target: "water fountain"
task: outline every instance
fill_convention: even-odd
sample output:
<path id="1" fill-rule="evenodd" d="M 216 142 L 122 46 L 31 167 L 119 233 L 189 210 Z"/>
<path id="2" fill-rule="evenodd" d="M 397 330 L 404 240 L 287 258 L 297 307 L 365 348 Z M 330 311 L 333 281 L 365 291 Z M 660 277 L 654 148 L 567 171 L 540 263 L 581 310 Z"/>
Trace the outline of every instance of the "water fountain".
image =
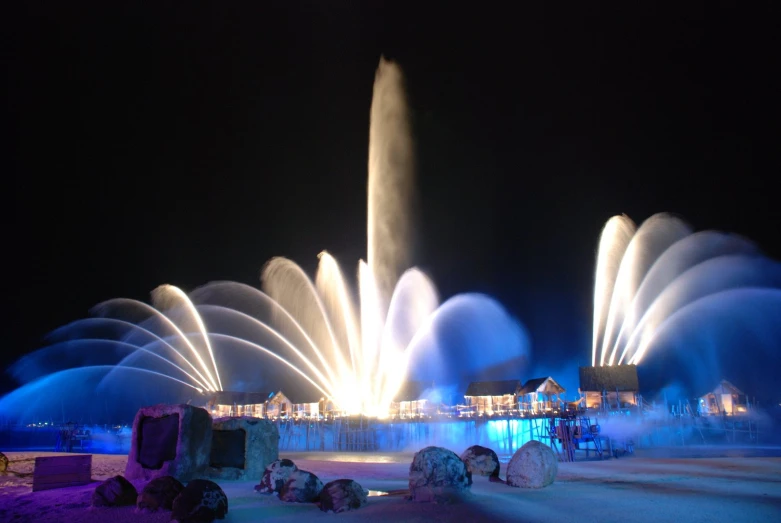
<path id="1" fill-rule="evenodd" d="M 88 375 L 100 381 L 87 391 L 121 388 L 119 397 L 144 392 L 162 401 L 163 387 L 194 394 L 246 388 L 265 388 L 284 379 L 293 380 L 309 397 L 331 399 L 343 413 L 384 417 L 396 392 L 406 379 L 411 362 L 420 365 L 432 356 L 426 367 L 440 380 L 448 358 L 470 359 L 470 371 L 478 373 L 482 364 L 500 369 L 503 361 L 517 358 L 528 349 L 523 330 L 491 297 L 467 294 L 455 296 L 440 306 L 434 283 L 418 268 L 410 268 L 410 196 L 413 190 L 414 158 L 401 71 L 398 66 L 381 58 L 375 79 L 371 109 L 368 187 L 367 261 L 358 263 L 358 288 L 354 292 L 335 258 L 322 251 L 314 282 L 294 261 L 275 257 L 261 270 L 262 290 L 237 282 L 212 282 L 188 294 L 176 287 L 163 284 L 152 293 L 152 305 L 118 297 L 94 308 L 94 316 L 62 327 L 52 334 L 53 344 L 22 359 L 11 370 L 24 385 L 0 401 L 2 408 L 47 406 L 39 392 L 57 387 L 61 393 L 78 384 L 74 377 Z M 451 324 L 481 333 L 483 342 L 443 355 L 441 332 Z M 141 390 L 151 380 L 155 380 L 155 394 Z M 511 374 L 520 369 L 503 367 Z"/>
<path id="2" fill-rule="evenodd" d="M 696 232 L 680 218 L 663 212 L 650 217 L 638 227 L 627 216 L 615 216 L 606 223 L 600 238 L 595 281 L 592 365 L 599 366 L 641 362 L 654 342 L 684 316 L 704 312 L 718 303 L 743 301 L 752 294 L 758 301 L 769 301 L 769 306 L 777 308 L 781 293 L 781 264 L 766 258 L 755 244 L 740 236 L 711 230 Z"/>

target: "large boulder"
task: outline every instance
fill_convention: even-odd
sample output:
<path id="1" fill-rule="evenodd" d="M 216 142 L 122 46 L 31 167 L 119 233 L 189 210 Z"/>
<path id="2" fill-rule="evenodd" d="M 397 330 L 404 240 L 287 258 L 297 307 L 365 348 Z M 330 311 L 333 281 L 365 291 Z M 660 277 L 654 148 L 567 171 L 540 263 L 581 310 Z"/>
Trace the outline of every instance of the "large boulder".
<path id="1" fill-rule="evenodd" d="M 468 448 L 461 454 L 460 458 L 465 464 L 472 476 L 486 476 L 495 478 L 499 476 L 500 470 L 500 464 L 497 454 L 492 449 L 478 445 L 473 445 Z"/>
<path id="2" fill-rule="evenodd" d="M 423 449 L 416 453 L 411 464 L 409 481 L 410 499 L 419 502 L 447 502 L 455 500 L 467 493 L 471 484 L 471 476 L 464 463 L 455 453 L 445 448 L 431 446 Z"/>
<path id="3" fill-rule="evenodd" d="M 228 500 L 223 490 L 215 483 L 209 480 L 197 479 L 189 482 L 173 502 L 171 520 L 180 523 L 210 523 L 216 519 L 224 519 L 228 511 Z"/>
<path id="4" fill-rule="evenodd" d="M 184 489 L 184 485 L 175 478 L 171 476 L 163 476 L 154 479 L 144 486 L 136 501 L 137 508 L 142 511 L 155 511 L 159 509 L 171 510 L 175 499 Z"/>
<path id="5" fill-rule="evenodd" d="M 259 484 L 255 486 L 255 490 L 261 493 L 269 494 L 274 493 L 279 493 L 293 472 L 299 470 L 292 460 L 286 459 L 281 459 L 273 462 L 266 467 Z"/>
<path id="6" fill-rule="evenodd" d="M 250 417 L 230 417 L 217 419 L 213 421 L 212 443 L 209 466 L 207 473 L 208 477 L 233 480 L 259 480 L 268 465 L 278 459 L 279 433 L 277 426 L 269 420 Z"/>
<path id="7" fill-rule="evenodd" d="M 532 440 L 523 445 L 512 457 L 507 467 L 506 482 L 510 486 L 529 488 L 542 488 L 554 482 L 558 469 L 558 461 L 555 453 L 550 447 L 536 440 Z"/>
<path id="8" fill-rule="evenodd" d="M 104 481 L 98 485 L 93 493 L 91 504 L 95 507 L 108 507 L 132 505 L 135 504 L 138 494 L 134 485 L 121 475 L 117 475 Z"/>
<path id="9" fill-rule="evenodd" d="M 368 491 L 355 481 L 350 479 L 338 479 L 325 484 L 320 494 L 320 509 L 325 512 L 332 511 L 336 513 L 357 509 L 368 504 Z"/>
<path id="10" fill-rule="evenodd" d="M 186 481 L 204 473 L 209 461 L 212 439 L 212 420 L 208 412 L 204 409 L 185 404 L 173 405 L 163 404 L 141 408 L 137 413 L 133 424 L 131 444 L 125 475 L 129 479 L 141 479 L 150 480 L 158 477 L 171 475 L 181 481 Z"/>
<path id="11" fill-rule="evenodd" d="M 311 503 L 318 499 L 323 488 L 323 483 L 317 476 L 310 472 L 299 469 L 291 473 L 286 482 L 279 492 L 279 496 L 280 500 L 288 502 Z"/>
<path id="12" fill-rule="evenodd" d="M 7 470 L 8 465 L 9 461 L 7 457 L 1 452 L 0 453 L 0 472 L 6 472 Z"/>

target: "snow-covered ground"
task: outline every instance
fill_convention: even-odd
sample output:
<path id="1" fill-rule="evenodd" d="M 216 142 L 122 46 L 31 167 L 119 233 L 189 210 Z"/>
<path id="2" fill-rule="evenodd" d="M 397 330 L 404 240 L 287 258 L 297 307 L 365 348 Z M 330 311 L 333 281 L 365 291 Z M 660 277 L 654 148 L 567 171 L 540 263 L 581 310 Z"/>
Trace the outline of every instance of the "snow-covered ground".
<path id="1" fill-rule="evenodd" d="M 325 482 L 341 478 L 355 479 L 367 489 L 393 493 L 386 496 L 370 497 L 368 506 L 356 511 L 335 515 L 321 512 L 316 505 L 283 503 L 275 497 L 256 493 L 253 488 L 256 481 L 218 481 L 229 497 L 229 511 L 226 522 L 335 520 L 384 522 L 475 521 L 563 522 L 567 521 L 614 522 L 651 521 L 655 523 L 684 521 L 688 523 L 708 522 L 781 521 L 781 457 L 719 457 L 696 458 L 644 457 L 641 452 L 634 456 L 609 460 L 560 463 L 559 474 L 554 485 L 538 490 L 519 489 L 477 478 L 468 497 L 464 501 L 449 505 L 424 504 L 407 501 L 403 494 L 392 492 L 407 489 L 408 470 L 413 454 L 283 453 L 281 457 L 293 459 L 300 468 L 313 472 Z M 96 482 L 86 486 L 31 492 L 34 457 L 55 453 L 8 452 L 10 474 L 0 475 L 0 522 L 107 522 L 169 522 L 170 512 L 151 514 L 137 513 L 134 508 L 93 509 L 88 506 L 97 481 L 124 473 L 127 456 L 94 454 L 92 476 Z M 140 491 L 142 482 L 134 482 Z M 778 452 L 765 453 L 778 456 Z"/>

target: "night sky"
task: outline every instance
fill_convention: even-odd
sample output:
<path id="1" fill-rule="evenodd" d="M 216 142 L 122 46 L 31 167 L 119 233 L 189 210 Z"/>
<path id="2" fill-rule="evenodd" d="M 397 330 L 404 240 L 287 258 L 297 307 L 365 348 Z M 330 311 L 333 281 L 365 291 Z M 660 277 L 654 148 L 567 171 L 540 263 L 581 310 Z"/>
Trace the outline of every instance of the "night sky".
<path id="1" fill-rule="evenodd" d="M 536 370 L 590 363 L 593 273 L 599 231 L 610 216 L 624 212 L 638 223 L 660 210 L 679 214 L 697 230 L 718 229 L 748 236 L 773 258 L 781 259 L 779 195 L 773 184 L 781 170 L 780 65 L 781 8 L 777 2 L 756 2 L 739 8 L 692 2 L 685 8 L 606 6 L 577 2 L 566 8 L 517 7 L 510 11 L 473 3 L 461 11 L 450 5 L 434 9 L 396 2 L 304 2 L 295 10 L 290 2 L 138 3 L 20 2 L 4 16 L 6 143 L 6 223 L 11 236 L 5 240 L 4 362 L 42 346 L 47 331 L 87 315 L 94 304 L 118 296 L 149 301 L 149 291 L 166 282 L 189 290 L 213 280 L 233 280 L 259 286 L 259 269 L 271 256 L 289 256 L 313 275 L 318 252 L 327 248 L 350 273 L 366 251 L 366 192 L 369 110 L 375 69 L 382 54 L 398 62 L 405 72 L 417 148 L 418 187 L 416 263 L 431 275 L 443 299 L 462 292 L 484 292 L 498 299 L 529 330 Z"/>

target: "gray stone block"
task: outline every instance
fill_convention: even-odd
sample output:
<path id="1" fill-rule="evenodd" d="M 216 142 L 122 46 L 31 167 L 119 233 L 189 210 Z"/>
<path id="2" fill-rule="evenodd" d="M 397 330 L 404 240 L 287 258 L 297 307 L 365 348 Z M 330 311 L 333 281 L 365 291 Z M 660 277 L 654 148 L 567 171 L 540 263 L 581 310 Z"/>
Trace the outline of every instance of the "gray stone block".
<path id="1" fill-rule="evenodd" d="M 203 474 L 208 466 L 212 440 L 212 419 L 205 409 L 183 404 L 173 405 L 162 404 L 140 408 L 134 420 L 129 454 L 125 474 L 125 478 L 150 480 L 155 478 L 169 475 L 184 482 Z"/>
<path id="2" fill-rule="evenodd" d="M 227 417 L 214 420 L 213 425 L 213 435 L 209 466 L 207 470 L 207 475 L 212 478 L 232 480 L 260 480 L 267 466 L 278 459 L 279 433 L 277 426 L 269 420 L 250 417 Z"/>

